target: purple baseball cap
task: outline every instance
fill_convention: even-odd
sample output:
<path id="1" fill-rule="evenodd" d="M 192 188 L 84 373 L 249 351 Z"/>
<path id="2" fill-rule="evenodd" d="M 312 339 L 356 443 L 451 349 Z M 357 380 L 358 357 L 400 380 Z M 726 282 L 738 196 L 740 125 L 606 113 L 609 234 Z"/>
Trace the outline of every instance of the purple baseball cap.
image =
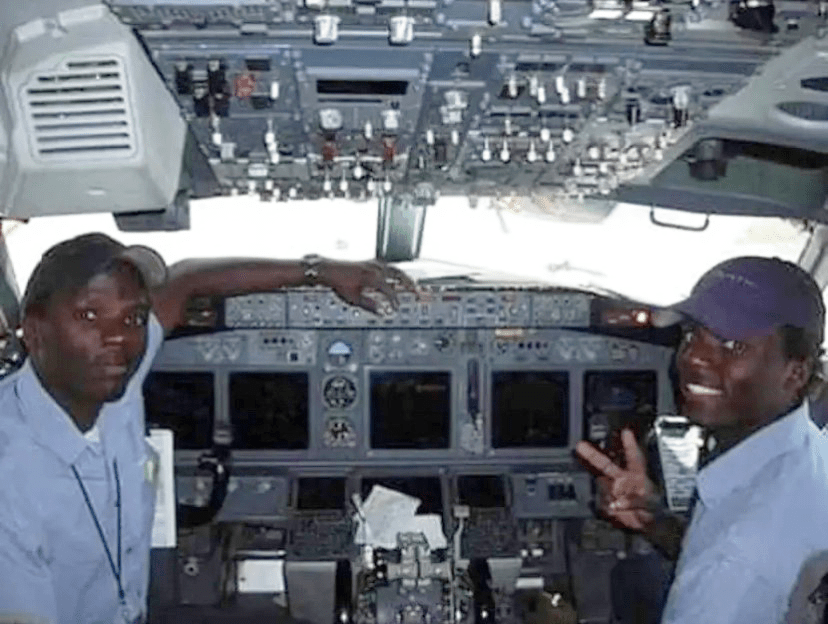
<path id="1" fill-rule="evenodd" d="M 818 337 L 822 344 L 825 321 L 825 308 L 820 290 L 811 276 L 796 264 L 776 258 L 758 257 L 737 257 L 718 264 L 703 275 L 693 288 L 688 298 L 664 309 L 654 311 L 653 320 L 657 326 L 667 326 L 688 318 L 706 327 L 723 339 L 736 340 L 768 334 L 785 325 L 801 328 Z"/>

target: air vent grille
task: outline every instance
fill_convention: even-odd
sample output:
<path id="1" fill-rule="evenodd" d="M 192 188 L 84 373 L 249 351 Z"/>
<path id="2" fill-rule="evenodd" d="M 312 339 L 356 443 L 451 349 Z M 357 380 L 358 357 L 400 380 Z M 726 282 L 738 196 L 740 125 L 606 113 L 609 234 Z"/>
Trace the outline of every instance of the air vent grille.
<path id="1" fill-rule="evenodd" d="M 133 126 L 124 69 L 120 59 L 105 59 L 66 61 L 59 70 L 35 75 L 25 88 L 25 103 L 35 155 L 46 160 L 69 156 L 74 157 L 110 159 L 132 155 L 135 146 Z"/>

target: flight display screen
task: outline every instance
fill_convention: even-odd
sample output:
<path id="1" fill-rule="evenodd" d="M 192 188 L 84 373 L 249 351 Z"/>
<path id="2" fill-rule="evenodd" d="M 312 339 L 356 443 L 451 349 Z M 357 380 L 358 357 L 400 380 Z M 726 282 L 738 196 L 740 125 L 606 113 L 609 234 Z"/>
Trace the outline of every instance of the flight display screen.
<path id="1" fill-rule="evenodd" d="M 304 373 L 235 372 L 229 375 L 229 412 L 233 435 L 233 447 L 237 449 L 258 450 L 306 450 L 309 445 L 308 374 Z"/>
<path id="2" fill-rule="evenodd" d="M 653 370 L 629 371 L 587 371 L 584 376 L 584 427 L 585 437 L 600 447 L 614 460 L 619 461 L 623 458 L 622 429 L 630 428 L 639 440 L 643 440 L 654 421 L 657 411 L 657 401 L 658 381 L 657 372 Z"/>
<path id="3" fill-rule="evenodd" d="M 451 416 L 451 374 L 447 372 L 427 372 L 373 371 L 370 375 L 370 446 L 374 449 L 446 449 L 450 446 Z"/>
<path id="4" fill-rule="evenodd" d="M 657 388 L 657 371 L 643 370 L 645 371 L 590 371 L 585 374 L 584 379 L 585 410 L 590 413 L 627 413 L 639 416 L 643 415 L 654 416 L 656 410 Z"/>
<path id="5" fill-rule="evenodd" d="M 345 479 L 340 477 L 299 477 L 298 482 L 297 509 L 301 511 L 337 510 L 344 509 L 345 502 L 346 484 Z"/>
<path id="6" fill-rule="evenodd" d="M 475 508 L 506 508 L 506 497 L 503 479 L 500 475 L 463 475 L 458 477 L 458 491 L 460 503 Z"/>
<path id="7" fill-rule="evenodd" d="M 173 430 L 175 448 L 185 450 L 207 449 L 213 445 L 213 431 L 215 410 L 214 387 L 214 375 L 210 372 L 177 372 L 153 371 L 147 376 L 143 389 L 145 404 L 146 421 L 149 426 Z"/>
<path id="8" fill-rule="evenodd" d="M 560 371 L 499 371 L 492 374 L 492 447 L 497 448 L 558 448 L 567 446 L 569 435 L 569 382 L 568 373 Z"/>

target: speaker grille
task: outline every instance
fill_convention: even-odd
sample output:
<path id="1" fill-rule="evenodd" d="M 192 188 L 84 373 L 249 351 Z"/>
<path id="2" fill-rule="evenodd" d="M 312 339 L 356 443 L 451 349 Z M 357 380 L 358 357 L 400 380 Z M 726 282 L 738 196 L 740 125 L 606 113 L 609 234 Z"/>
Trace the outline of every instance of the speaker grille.
<path id="1" fill-rule="evenodd" d="M 109 159 L 130 156 L 135 148 L 134 132 L 124 69 L 121 61 L 114 57 L 89 60 L 67 60 L 59 70 L 36 74 L 25 87 L 25 104 L 28 114 L 29 136 L 33 137 L 34 156 L 46 160 L 67 156 L 100 159 Z"/>

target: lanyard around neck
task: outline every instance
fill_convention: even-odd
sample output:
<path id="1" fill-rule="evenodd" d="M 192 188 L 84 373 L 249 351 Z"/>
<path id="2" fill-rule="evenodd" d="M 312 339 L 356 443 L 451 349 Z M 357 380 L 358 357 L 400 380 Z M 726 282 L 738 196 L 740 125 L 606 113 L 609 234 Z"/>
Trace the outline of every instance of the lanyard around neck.
<path id="1" fill-rule="evenodd" d="M 121 543 L 121 499 L 120 484 L 118 472 L 117 461 L 113 460 L 113 469 L 116 486 L 117 533 L 117 567 L 113 557 L 97 515 L 92 504 L 89 494 L 77 470 L 73 464 L 71 467 L 73 472 L 83 494 L 86 505 L 93 520 L 102 544 L 106 553 L 109 564 L 113 575 L 117 583 L 119 600 L 123 606 L 125 603 L 125 593 L 122 584 L 122 563 L 121 558 L 122 554 Z"/>

